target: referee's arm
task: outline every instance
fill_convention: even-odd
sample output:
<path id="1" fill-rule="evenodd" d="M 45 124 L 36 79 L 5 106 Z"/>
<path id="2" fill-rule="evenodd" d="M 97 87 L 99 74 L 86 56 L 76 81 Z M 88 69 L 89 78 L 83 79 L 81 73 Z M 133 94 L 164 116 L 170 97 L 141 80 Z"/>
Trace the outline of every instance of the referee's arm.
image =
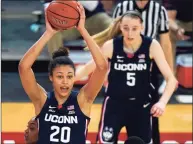
<path id="1" fill-rule="evenodd" d="M 174 64 L 172 51 L 172 47 L 169 34 L 169 21 L 167 13 L 165 8 L 162 5 L 160 15 L 160 21 L 161 19 L 159 29 L 160 43 L 163 49 L 164 54 L 169 65 L 172 71 L 174 72 Z"/>

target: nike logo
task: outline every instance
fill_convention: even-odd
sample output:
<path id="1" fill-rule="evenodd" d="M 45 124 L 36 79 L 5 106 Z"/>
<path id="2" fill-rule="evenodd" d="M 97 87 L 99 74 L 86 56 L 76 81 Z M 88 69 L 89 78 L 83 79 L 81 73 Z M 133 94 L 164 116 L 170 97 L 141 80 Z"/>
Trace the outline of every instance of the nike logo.
<path id="1" fill-rule="evenodd" d="M 151 103 L 146 103 L 148 104 L 144 104 L 143 107 L 145 108 Z"/>
<path id="2" fill-rule="evenodd" d="M 49 106 L 50 109 L 57 108 L 55 107 Z"/>
<path id="3" fill-rule="evenodd" d="M 125 57 L 117 55 L 117 59 L 120 59 Z"/>

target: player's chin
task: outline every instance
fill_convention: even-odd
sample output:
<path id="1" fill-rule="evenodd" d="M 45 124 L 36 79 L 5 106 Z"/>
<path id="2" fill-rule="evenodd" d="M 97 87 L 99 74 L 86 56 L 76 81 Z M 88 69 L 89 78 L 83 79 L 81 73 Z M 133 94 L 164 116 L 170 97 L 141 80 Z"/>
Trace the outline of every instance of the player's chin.
<path id="1" fill-rule="evenodd" d="M 69 93 L 67 92 L 61 92 L 60 95 L 62 97 L 67 97 Z"/>
<path id="2" fill-rule="evenodd" d="M 60 96 L 65 97 L 67 97 L 71 91 L 70 87 L 68 90 L 62 91 L 64 90 L 60 91 Z"/>

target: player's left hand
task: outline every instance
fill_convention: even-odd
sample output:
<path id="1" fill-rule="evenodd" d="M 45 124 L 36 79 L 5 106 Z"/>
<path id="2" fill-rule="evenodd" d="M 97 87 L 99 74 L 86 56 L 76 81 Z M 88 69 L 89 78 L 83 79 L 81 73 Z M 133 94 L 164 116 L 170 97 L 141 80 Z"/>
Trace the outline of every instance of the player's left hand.
<path id="1" fill-rule="evenodd" d="M 84 28 L 85 24 L 85 19 L 86 19 L 84 7 L 78 2 L 77 1 L 78 5 L 77 8 L 79 11 L 80 15 L 80 19 L 78 24 L 76 28 L 79 30 L 82 28 Z"/>
<path id="2" fill-rule="evenodd" d="M 159 117 L 162 116 L 165 110 L 166 104 L 164 102 L 160 101 L 158 102 L 152 106 L 151 110 L 151 114 L 155 117 Z"/>

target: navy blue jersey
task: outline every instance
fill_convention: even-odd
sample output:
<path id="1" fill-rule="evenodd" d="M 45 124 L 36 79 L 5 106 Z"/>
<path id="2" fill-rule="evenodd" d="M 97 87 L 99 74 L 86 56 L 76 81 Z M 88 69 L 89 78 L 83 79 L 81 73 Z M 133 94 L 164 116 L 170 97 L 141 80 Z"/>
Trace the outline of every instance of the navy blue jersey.
<path id="1" fill-rule="evenodd" d="M 142 39 L 142 43 L 138 50 L 135 52 L 133 57 L 124 52 L 123 45 L 123 37 L 121 36 L 113 39 L 113 54 L 111 59 L 110 60 L 110 71 L 108 76 L 108 80 L 109 84 L 107 88 L 107 95 L 111 98 L 120 100 L 123 99 L 127 99 L 143 101 L 148 96 L 150 85 L 150 70 L 151 60 L 149 56 L 149 50 L 152 40 L 152 38 L 146 37 L 142 35 L 141 34 Z"/>
<path id="2" fill-rule="evenodd" d="M 77 97 L 77 92 L 73 91 L 72 91 L 69 97 L 65 103 L 63 104 L 61 108 L 58 108 L 58 104 L 55 98 L 54 93 L 54 92 L 49 93 L 49 94 L 45 103 L 40 113 L 37 117 L 39 121 L 39 138 L 37 144 L 61 144 L 65 143 L 72 144 L 85 144 L 86 140 L 87 128 L 90 118 L 83 114 L 78 104 Z"/>

